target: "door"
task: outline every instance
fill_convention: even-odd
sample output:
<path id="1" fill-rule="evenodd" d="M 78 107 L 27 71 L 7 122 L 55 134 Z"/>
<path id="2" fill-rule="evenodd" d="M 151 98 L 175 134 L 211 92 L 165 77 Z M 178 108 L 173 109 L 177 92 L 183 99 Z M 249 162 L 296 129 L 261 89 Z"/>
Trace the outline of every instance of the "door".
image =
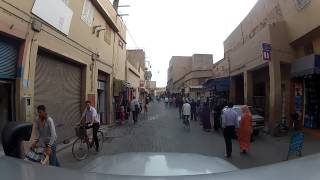
<path id="1" fill-rule="evenodd" d="M 106 123 L 106 88 L 105 90 L 106 85 L 105 85 L 106 83 L 102 81 L 98 81 L 98 87 L 99 87 L 97 91 L 97 110 L 99 114 L 100 120 L 101 123 L 104 124 Z"/>
<path id="2" fill-rule="evenodd" d="M 65 59 L 44 52 L 40 52 L 37 58 L 35 78 L 35 106 L 42 105 L 46 105 L 48 114 L 53 118 L 55 124 L 58 137 L 58 142 L 62 142 L 63 140 L 68 139 L 75 136 L 74 130 L 74 126 L 80 121 L 81 115 L 81 66 L 72 63 Z"/>
<path id="3" fill-rule="evenodd" d="M 13 110 L 13 91 L 13 87 L 12 83 L 8 82 L 1 82 L 0 80 L 0 140 L 1 142 L 1 137 L 2 131 L 6 123 L 13 120 L 14 119 Z"/>

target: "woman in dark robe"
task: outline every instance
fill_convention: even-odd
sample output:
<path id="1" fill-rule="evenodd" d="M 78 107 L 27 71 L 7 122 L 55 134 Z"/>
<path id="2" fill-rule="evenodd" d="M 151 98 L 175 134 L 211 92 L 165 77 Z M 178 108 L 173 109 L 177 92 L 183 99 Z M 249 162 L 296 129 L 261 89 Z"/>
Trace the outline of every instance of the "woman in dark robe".
<path id="1" fill-rule="evenodd" d="M 204 104 L 204 108 L 203 106 L 201 114 L 201 118 L 203 125 L 203 130 L 209 132 L 211 129 L 210 114 L 210 110 L 209 105 L 207 102 Z"/>

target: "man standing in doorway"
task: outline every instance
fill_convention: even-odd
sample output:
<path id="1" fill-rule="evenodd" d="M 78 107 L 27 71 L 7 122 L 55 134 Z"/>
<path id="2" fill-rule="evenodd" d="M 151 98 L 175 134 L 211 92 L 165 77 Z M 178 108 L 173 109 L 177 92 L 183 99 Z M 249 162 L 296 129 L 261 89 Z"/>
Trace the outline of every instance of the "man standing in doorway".
<path id="1" fill-rule="evenodd" d="M 140 111 L 140 104 L 138 100 L 137 100 L 135 96 L 133 96 L 133 98 L 130 104 L 131 112 L 132 110 L 132 115 L 134 123 L 135 125 L 137 122 L 138 118 L 138 114 Z"/>
<path id="2" fill-rule="evenodd" d="M 93 138 L 95 145 L 96 149 L 96 152 L 99 152 L 99 141 L 97 135 L 97 133 L 99 129 L 100 123 L 100 119 L 98 114 L 97 113 L 96 109 L 92 106 L 91 105 L 91 101 L 87 100 L 86 103 L 86 107 L 82 115 L 82 116 L 81 120 L 85 118 L 86 129 L 88 129 L 92 128 L 93 130 Z"/>
<path id="3" fill-rule="evenodd" d="M 222 117 L 222 125 L 223 131 L 226 147 L 226 157 L 229 158 L 231 157 L 232 149 L 232 139 L 235 135 L 236 131 L 234 130 L 239 128 L 238 117 L 237 112 L 233 110 L 233 103 L 229 103 L 227 109 L 223 112 Z"/>

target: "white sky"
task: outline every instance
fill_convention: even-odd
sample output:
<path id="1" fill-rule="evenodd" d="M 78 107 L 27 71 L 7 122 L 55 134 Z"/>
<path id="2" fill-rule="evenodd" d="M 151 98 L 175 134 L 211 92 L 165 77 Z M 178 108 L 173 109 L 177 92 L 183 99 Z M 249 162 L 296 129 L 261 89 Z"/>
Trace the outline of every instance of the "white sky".
<path id="1" fill-rule="evenodd" d="M 171 56 L 190 56 L 197 53 L 204 53 L 213 54 L 214 63 L 223 58 L 223 42 L 228 36 L 237 26 L 249 12 L 258 0 L 120 0 L 120 5 L 130 5 L 130 8 L 119 8 L 120 13 L 129 14 L 129 16 L 123 18 L 128 28 L 129 32 L 133 38 L 127 35 L 127 48 L 144 48 L 147 58 L 146 60 L 151 62 L 153 78 L 152 79 L 157 81 L 157 87 L 165 87 L 167 83 L 167 70 Z"/>

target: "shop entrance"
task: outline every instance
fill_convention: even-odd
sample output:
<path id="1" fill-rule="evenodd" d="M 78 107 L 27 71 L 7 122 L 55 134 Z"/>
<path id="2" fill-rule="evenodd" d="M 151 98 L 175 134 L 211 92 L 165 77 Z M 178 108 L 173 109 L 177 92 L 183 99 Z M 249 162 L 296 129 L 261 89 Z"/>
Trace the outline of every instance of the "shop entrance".
<path id="1" fill-rule="evenodd" d="M 111 116 L 108 116 L 108 112 L 111 112 L 110 105 L 108 104 L 110 100 L 109 90 L 110 90 L 110 75 L 102 71 L 99 71 L 98 74 L 98 78 L 97 97 L 97 112 L 98 112 L 100 117 L 100 121 L 102 124 L 106 124 L 110 123 L 110 120 Z"/>
<path id="2" fill-rule="evenodd" d="M 14 107 L 13 101 L 14 103 L 14 96 L 13 85 L 11 82 L 1 81 L 0 82 L 0 132 L 2 132 L 3 129 L 6 123 L 14 120 L 14 115 L 13 111 Z M 1 135 L 2 133 L 0 133 L 0 143 L 1 141 Z"/>
<path id="3" fill-rule="evenodd" d="M 306 128 L 319 129 L 320 129 L 320 93 L 319 95 L 320 89 L 320 76 L 318 75 L 313 75 L 312 77 L 305 79 L 305 108 L 304 125 Z"/>
<path id="4" fill-rule="evenodd" d="M 238 105 L 243 105 L 244 103 L 244 79 L 243 75 L 239 75 L 235 77 L 235 101 L 234 103 Z"/>
<path id="5" fill-rule="evenodd" d="M 7 122 L 15 120 L 15 94 L 14 92 L 15 88 L 14 84 L 16 80 L 17 68 L 17 63 L 20 43 L 10 38 L 1 35 L 0 38 L 0 143 L 1 139 L 2 130 Z"/>

